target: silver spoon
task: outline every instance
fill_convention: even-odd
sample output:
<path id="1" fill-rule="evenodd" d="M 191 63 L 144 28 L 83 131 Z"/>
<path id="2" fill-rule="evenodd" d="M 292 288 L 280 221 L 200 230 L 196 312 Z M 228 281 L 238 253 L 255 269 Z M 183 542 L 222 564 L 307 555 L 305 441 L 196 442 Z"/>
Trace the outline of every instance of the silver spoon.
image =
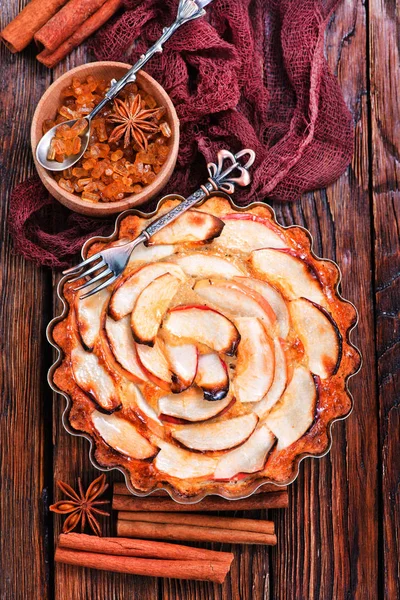
<path id="1" fill-rule="evenodd" d="M 156 43 L 143 55 L 139 59 L 133 67 L 118 81 L 112 80 L 112 85 L 101 102 L 94 108 L 90 114 L 84 117 L 88 122 L 88 126 L 85 132 L 81 137 L 81 148 L 78 154 L 69 156 L 61 163 L 47 158 L 51 140 L 55 135 L 56 131 L 60 124 L 56 125 L 45 134 L 38 143 L 36 150 L 36 157 L 38 162 L 45 168 L 52 171 L 61 171 L 69 168 L 76 164 L 86 150 L 90 136 L 90 127 L 92 119 L 102 110 L 107 103 L 115 98 L 125 85 L 135 82 L 137 73 L 148 61 L 156 52 L 162 52 L 164 43 L 170 38 L 180 26 L 189 21 L 205 15 L 204 7 L 208 5 L 212 0 L 180 0 L 175 21 L 168 27 L 164 28 L 162 35 Z M 74 119 L 62 123 L 71 126 L 79 119 Z"/>

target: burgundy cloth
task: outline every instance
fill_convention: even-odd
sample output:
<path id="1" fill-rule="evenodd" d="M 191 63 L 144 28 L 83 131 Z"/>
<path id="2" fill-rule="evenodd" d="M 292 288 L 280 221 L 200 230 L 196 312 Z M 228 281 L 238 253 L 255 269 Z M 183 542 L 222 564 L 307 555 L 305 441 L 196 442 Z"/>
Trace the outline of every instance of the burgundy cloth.
<path id="1" fill-rule="evenodd" d="M 331 12 L 338 0 L 215 0 L 207 9 L 207 16 L 185 25 L 166 43 L 163 53 L 155 55 L 145 69 L 164 86 L 175 104 L 181 124 L 181 138 L 177 167 L 164 193 L 175 191 L 186 196 L 206 179 L 205 163 L 214 159 L 220 147 L 236 151 L 246 147 L 254 148 L 257 156 L 250 187 L 235 193 L 235 201 L 242 205 L 255 201 L 272 199 L 282 201 L 296 200 L 304 192 L 328 185 L 342 173 L 351 159 L 353 144 L 351 120 L 336 79 L 329 70 L 323 53 L 324 33 Z M 28 258 L 52 266 L 59 266 L 70 259 L 87 236 L 112 228 L 109 222 L 101 222 L 69 214 L 48 197 L 35 179 L 17 186 L 12 195 L 10 217 L 18 250 Z M 177 0 L 124 0 L 124 11 L 101 30 L 90 44 L 97 60 L 119 60 L 133 63 L 160 36 L 163 26 L 170 24 L 176 14 Z"/>

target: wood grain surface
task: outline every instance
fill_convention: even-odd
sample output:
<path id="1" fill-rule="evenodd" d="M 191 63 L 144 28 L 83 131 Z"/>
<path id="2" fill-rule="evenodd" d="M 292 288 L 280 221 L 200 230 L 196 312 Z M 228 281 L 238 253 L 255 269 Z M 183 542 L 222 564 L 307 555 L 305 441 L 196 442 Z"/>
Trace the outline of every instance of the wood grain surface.
<path id="1" fill-rule="evenodd" d="M 46 372 L 52 361 L 52 353 L 45 339 L 45 324 L 60 310 L 52 291 L 60 275 L 33 266 L 14 254 L 7 232 L 7 209 L 10 190 L 34 171 L 29 144 L 29 129 L 35 105 L 46 88 L 57 76 L 88 59 L 85 47 L 81 47 L 52 72 L 36 63 L 33 48 L 12 56 L 3 46 L 0 50 L 2 73 L 0 85 L 0 133 L 2 146 L 0 192 L 1 203 L 0 286 L 1 399 L 0 440 L 2 482 L 0 516 L 1 571 L 0 600 L 396 600 L 400 597 L 399 558 L 400 491 L 399 414 L 400 328 L 400 193 L 399 46 L 399 9 L 393 0 L 346 0 L 333 15 L 326 34 L 326 54 L 332 71 L 337 74 L 355 123 L 354 160 L 342 177 L 327 189 L 305 195 L 298 203 L 274 206 L 279 221 L 285 225 L 295 223 L 307 227 L 313 233 L 316 254 L 336 260 L 342 268 L 342 294 L 356 304 L 361 318 L 352 338 L 362 351 L 365 366 L 350 383 L 355 409 L 348 420 L 334 424 L 332 450 L 324 459 L 303 461 L 298 479 L 289 490 L 289 510 L 257 511 L 238 516 L 274 519 L 279 543 L 275 548 L 211 544 L 207 547 L 234 551 L 235 559 L 231 573 L 223 585 L 136 577 L 53 564 L 54 541 L 60 530 L 61 519 L 48 514 L 48 504 L 61 498 L 54 483 L 58 478 L 72 483 L 83 472 L 85 486 L 97 473 L 88 460 L 88 441 L 68 435 L 62 427 L 63 398 L 52 394 L 46 383 Z M 9 22 L 27 1 L 1 0 L 1 26 Z M 122 475 L 111 471 L 108 481 L 122 481 Z M 107 521 L 104 533 L 113 534 Z"/>

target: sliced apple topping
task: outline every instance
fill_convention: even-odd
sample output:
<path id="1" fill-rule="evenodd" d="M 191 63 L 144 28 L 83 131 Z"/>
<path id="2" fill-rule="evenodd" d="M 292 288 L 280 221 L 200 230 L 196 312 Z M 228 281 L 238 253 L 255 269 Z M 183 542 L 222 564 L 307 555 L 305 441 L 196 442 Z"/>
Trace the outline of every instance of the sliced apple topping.
<path id="1" fill-rule="evenodd" d="M 110 317 L 106 315 L 105 326 L 106 338 L 112 354 L 119 365 L 135 378 L 139 381 L 146 381 L 147 377 L 140 365 L 137 355 L 136 345 L 133 338 L 130 323 L 130 319 L 129 315 L 118 321 L 115 321 Z"/>
<path id="2" fill-rule="evenodd" d="M 222 216 L 225 226 L 223 231 L 216 243 L 226 248 L 248 252 L 256 249 L 269 247 L 274 248 L 283 248 L 287 247 L 284 235 L 273 222 L 269 220 L 250 213 L 233 213 Z"/>
<path id="3" fill-rule="evenodd" d="M 151 347 L 146 345 L 137 344 L 136 346 L 138 358 L 141 366 L 144 370 L 148 378 L 156 385 L 162 389 L 170 391 L 171 387 L 172 375 L 169 363 L 165 355 L 162 342 L 157 338 L 154 346 Z"/>
<path id="4" fill-rule="evenodd" d="M 262 470 L 265 464 L 267 455 L 275 441 L 275 437 L 266 425 L 260 425 L 242 445 L 228 452 L 220 458 L 214 474 L 214 479 L 220 479 L 224 480 L 232 478 L 240 473 L 253 473 Z"/>
<path id="5" fill-rule="evenodd" d="M 290 302 L 290 313 L 297 333 L 304 346 L 311 372 L 324 379 L 335 373 L 340 362 L 342 341 L 341 336 L 336 324 L 330 315 L 320 307 L 306 299 L 303 298 Z"/>
<path id="6" fill-rule="evenodd" d="M 173 394 L 165 396 L 159 399 L 158 405 L 160 414 L 170 416 L 187 421 L 204 421 L 213 418 L 225 409 L 232 401 L 232 397 L 226 397 L 221 400 L 213 402 L 205 402 L 203 392 L 199 387 L 192 387 L 179 394 Z"/>
<path id="7" fill-rule="evenodd" d="M 229 379 L 228 370 L 225 362 L 215 353 L 210 353 L 199 356 L 198 367 L 196 378 L 196 384 L 201 387 L 204 393 L 204 398 L 209 401 L 217 401 L 225 398 L 228 393 L 229 387 Z"/>
<path id="8" fill-rule="evenodd" d="M 244 442 L 251 434 L 254 430 L 257 424 L 258 418 L 254 413 L 248 413 L 228 420 L 181 426 L 171 433 L 173 437 L 185 446 L 194 450 L 203 451 L 217 451 L 235 447 Z"/>
<path id="9" fill-rule="evenodd" d="M 280 398 L 285 390 L 287 382 L 287 366 L 285 354 L 281 342 L 278 338 L 274 338 L 274 347 L 275 365 L 273 382 L 268 392 L 264 398 L 254 406 L 253 411 L 262 419 L 263 419 Z"/>
<path id="10" fill-rule="evenodd" d="M 172 392 L 177 393 L 182 392 L 192 384 L 196 376 L 198 365 L 198 352 L 197 347 L 193 344 L 184 344 L 176 346 L 166 343 L 165 346 L 165 354 L 168 361 L 169 361 L 172 374 L 172 381 L 171 388 Z"/>
<path id="11" fill-rule="evenodd" d="M 275 314 L 280 337 L 285 340 L 288 335 L 290 327 L 290 322 L 289 311 L 286 302 L 280 293 L 272 286 L 266 282 L 249 277 L 235 277 L 234 280 L 253 290 L 262 296 L 269 305 Z"/>
<path id="12" fill-rule="evenodd" d="M 218 460 L 217 458 L 194 453 L 184 449 L 175 446 L 167 442 L 159 441 L 160 450 L 154 462 L 155 467 L 161 472 L 180 479 L 189 479 L 203 477 L 212 476 Z"/>
<path id="13" fill-rule="evenodd" d="M 269 327 L 273 327 L 276 318 L 272 309 L 266 300 L 256 291 L 251 289 L 240 283 L 222 280 L 205 279 L 197 282 L 193 289 L 199 296 L 217 307 L 234 315 L 242 316 L 255 317 L 259 318 Z"/>
<path id="14" fill-rule="evenodd" d="M 207 346 L 213 350 L 224 353 L 228 355 L 234 355 L 240 340 L 239 332 L 233 323 L 223 315 L 217 311 L 207 307 L 199 306 L 188 306 L 180 306 L 170 310 L 163 326 L 169 333 L 179 338 L 189 340 L 194 340 Z"/>
<path id="15" fill-rule="evenodd" d="M 149 247 L 139 244 L 133 251 L 128 262 L 127 269 L 140 263 L 152 263 L 163 259 L 174 254 L 176 250 L 174 245 L 156 245 Z"/>
<path id="16" fill-rule="evenodd" d="M 131 315 L 131 326 L 134 337 L 138 343 L 143 344 L 153 345 L 159 329 L 162 320 L 172 300 L 179 288 L 180 284 L 180 280 L 169 273 L 159 276 L 143 290 L 138 297 Z"/>
<path id="17" fill-rule="evenodd" d="M 227 278 L 235 276 L 242 276 L 244 272 L 235 265 L 227 260 L 213 255 L 196 253 L 193 253 L 188 255 L 178 256 L 175 261 L 183 270 L 188 275 L 192 277 L 223 277 Z"/>
<path id="18" fill-rule="evenodd" d="M 151 237 L 148 243 L 149 245 L 160 244 L 195 243 L 204 243 L 209 242 L 221 234 L 225 223 L 213 215 L 195 210 L 189 210 L 180 216 L 174 221 L 166 226 Z"/>
<path id="19" fill-rule="evenodd" d="M 139 433 L 133 423 L 126 420 L 120 416 L 114 414 L 110 415 L 106 415 L 94 410 L 92 414 L 92 422 L 95 429 L 102 438 L 110 447 L 127 456 L 137 459 L 145 459 L 154 456 L 157 450 L 148 440 Z"/>
<path id="20" fill-rule="evenodd" d="M 299 366 L 294 369 L 292 378 L 284 394 L 281 399 L 273 408 L 265 420 L 265 423 L 278 439 L 277 450 L 281 450 L 289 446 L 301 437 L 311 425 L 314 419 L 317 393 L 313 378 L 310 372 L 304 366 Z"/>
<path id="21" fill-rule="evenodd" d="M 75 310 L 77 327 L 82 341 L 87 349 L 93 349 L 95 342 L 99 334 L 101 325 L 101 316 L 105 305 L 108 301 L 110 297 L 110 291 L 104 289 L 93 295 L 85 299 L 80 298 L 80 294 L 83 294 L 89 290 L 85 289 L 79 292 L 75 300 Z"/>
<path id="22" fill-rule="evenodd" d="M 257 319 L 249 317 L 235 320 L 241 336 L 241 341 L 238 350 L 236 370 L 233 384 L 235 396 L 243 403 L 248 402 L 258 402 L 266 395 L 271 386 L 274 376 L 274 354 L 271 342 L 262 323 Z"/>
<path id="23" fill-rule="evenodd" d="M 121 397 L 122 401 L 122 405 L 124 409 L 131 409 L 133 410 L 138 409 L 142 417 L 147 417 L 146 421 L 149 419 L 157 423 L 157 425 L 162 425 L 161 421 L 159 420 L 156 412 L 145 399 L 139 387 L 130 381 L 128 381 L 123 384 Z"/>
<path id="24" fill-rule="evenodd" d="M 275 283 L 281 287 L 290 300 L 304 297 L 322 305 L 327 304 L 320 284 L 314 275 L 310 267 L 302 260 L 285 251 L 268 248 L 253 251 L 249 259 L 251 265 L 257 274 L 274 284 Z"/>
<path id="25" fill-rule="evenodd" d="M 71 365 L 74 378 L 77 384 L 81 389 L 92 397 L 102 409 L 112 412 L 121 406 L 118 389 L 110 375 L 94 353 L 86 352 L 78 343 L 73 349 L 71 353 Z"/>
<path id="26" fill-rule="evenodd" d="M 108 310 L 111 316 L 116 320 L 120 319 L 131 313 L 140 294 L 149 284 L 162 275 L 169 273 L 182 281 L 186 278 L 182 269 L 178 265 L 171 263 L 165 262 L 147 265 L 121 279 L 115 288 L 111 297 Z"/>

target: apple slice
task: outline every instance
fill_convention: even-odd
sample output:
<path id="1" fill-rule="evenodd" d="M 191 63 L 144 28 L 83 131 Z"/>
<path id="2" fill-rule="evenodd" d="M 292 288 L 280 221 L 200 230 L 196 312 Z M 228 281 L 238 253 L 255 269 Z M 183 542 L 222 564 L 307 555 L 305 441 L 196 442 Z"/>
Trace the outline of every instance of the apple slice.
<path id="1" fill-rule="evenodd" d="M 92 350 L 101 328 L 101 318 L 102 312 L 111 295 L 110 291 L 106 289 L 102 290 L 90 297 L 82 299 L 80 295 L 90 290 L 90 288 L 79 291 L 74 304 L 76 317 L 76 321 L 79 334 L 84 345 L 87 349 Z"/>
<path id="2" fill-rule="evenodd" d="M 194 306 L 187 305 L 173 308 L 169 312 L 163 326 L 167 332 L 181 339 L 197 340 L 197 342 L 201 343 L 218 352 L 222 352 L 228 355 L 234 355 L 240 340 L 240 336 L 238 331 L 234 324 L 222 314 L 215 310 L 204 306 Z"/>
<path id="3" fill-rule="evenodd" d="M 202 253 L 195 253 L 187 255 L 179 256 L 175 259 L 176 264 L 182 268 L 184 272 L 192 277 L 222 277 L 229 278 L 235 276 L 240 276 L 244 274 L 239 268 L 227 260 L 219 257 Z"/>
<path id="4" fill-rule="evenodd" d="M 204 393 L 204 398 L 209 401 L 217 401 L 225 398 L 229 390 L 229 379 L 228 370 L 225 362 L 215 353 L 210 353 L 199 356 L 199 358 L 196 379 L 196 384 L 201 387 Z"/>
<path id="5" fill-rule="evenodd" d="M 135 341 L 141 344 L 154 345 L 155 340 L 162 320 L 173 298 L 177 292 L 181 283 L 179 279 L 169 273 L 159 276 L 143 290 L 138 297 L 131 315 L 131 327 Z"/>
<path id="6" fill-rule="evenodd" d="M 112 378 L 105 368 L 99 361 L 98 357 L 93 353 L 85 351 L 78 343 L 71 351 L 71 365 L 74 379 L 79 387 L 85 392 L 92 397 L 101 408 L 106 411 L 112 412 L 121 406 L 118 390 Z"/>
<path id="7" fill-rule="evenodd" d="M 228 480 L 241 473 L 253 473 L 262 470 L 265 464 L 267 455 L 275 441 L 275 437 L 266 425 L 260 425 L 251 435 L 244 444 L 225 454 L 221 457 L 214 473 L 214 479 Z"/>
<path id="8" fill-rule="evenodd" d="M 205 243 L 209 242 L 221 234 L 224 227 L 224 222 L 213 215 L 195 210 L 188 210 L 171 223 L 153 235 L 147 245 L 162 244 L 193 243 Z"/>
<path id="9" fill-rule="evenodd" d="M 157 278 L 164 274 L 169 273 L 181 281 L 185 280 L 185 275 L 182 269 L 178 265 L 171 263 L 165 262 L 147 265 L 121 279 L 114 289 L 109 304 L 109 314 L 116 320 L 121 319 L 132 311 L 139 296 L 144 289 Z"/>
<path id="10" fill-rule="evenodd" d="M 217 280 L 205 279 L 199 281 L 195 284 L 193 289 L 199 296 L 217 307 L 234 315 L 246 317 L 256 317 L 260 319 L 269 327 L 273 327 L 276 318 L 272 309 L 266 300 L 257 292 L 247 287 L 240 283 L 223 280 Z"/>
<path id="11" fill-rule="evenodd" d="M 140 365 L 145 372 L 148 378 L 156 385 L 162 389 L 169 391 L 171 390 L 172 375 L 169 364 L 165 355 L 162 342 L 157 338 L 154 346 L 151 347 L 146 345 L 137 344 L 136 346 L 137 354 Z"/>
<path id="12" fill-rule="evenodd" d="M 159 441 L 160 451 L 154 461 L 154 465 L 160 472 L 179 479 L 190 479 L 211 476 L 216 466 L 218 459 L 189 451 L 178 447 L 163 441 Z"/>
<path id="13" fill-rule="evenodd" d="M 265 423 L 278 439 L 277 450 L 281 450 L 289 446 L 301 437 L 313 423 L 315 412 L 317 394 L 313 378 L 310 372 L 304 366 L 299 366 L 294 369 L 292 378 L 284 394 L 281 399 L 273 408 L 265 420 Z"/>
<path id="14" fill-rule="evenodd" d="M 254 430 L 257 424 L 258 418 L 254 413 L 248 413 L 228 420 L 181 426 L 172 432 L 172 436 L 182 444 L 187 447 L 199 451 L 217 451 L 235 447 L 244 442 L 251 434 Z"/>
<path id="15" fill-rule="evenodd" d="M 133 251 L 128 262 L 127 269 L 140 263 L 146 263 L 146 264 L 158 261 L 173 255 L 176 251 L 175 246 L 173 245 L 155 245 L 147 248 L 144 244 L 139 244 Z"/>
<path id="16" fill-rule="evenodd" d="M 131 409 L 133 410 L 138 409 L 142 416 L 146 417 L 161 426 L 163 426 L 157 415 L 156 411 L 149 404 L 144 397 L 139 387 L 131 382 L 127 381 L 123 386 L 121 398 L 122 398 L 122 405 L 124 409 Z M 161 429 L 157 429 L 158 435 Z"/>
<path id="17" fill-rule="evenodd" d="M 268 303 L 275 314 L 280 337 L 285 340 L 289 334 L 290 324 L 289 311 L 286 302 L 280 293 L 272 286 L 266 282 L 249 277 L 235 277 L 234 280 L 250 288 L 261 295 Z"/>
<path id="18" fill-rule="evenodd" d="M 130 317 L 127 316 L 118 321 L 114 321 L 111 317 L 106 316 L 105 321 L 105 330 L 107 342 L 116 361 L 121 367 L 135 378 L 138 382 L 147 380 L 146 375 L 140 365 L 137 355 L 136 345 L 133 338 L 130 323 Z"/>
<path id="19" fill-rule="evenodd" d="M 92 414 L 92 422 L 95 429 L 100 436 L 110 447 L 127 456 L 137 459 L 145 459 L 154 456 L 157 450 L 149 441 L 138 432 L 134 424 L 115 414 L 106 415 L 94 410 Z"/>
<path id="20" fill-rule="evenodd" d="M 203 395 L 203 391 L 197 387 L 192 387 L 179 394 L 173 394 L 165 396 L 159 399 L 158 405 L 160 414 L 170 416 L 187 421 L 204 421 L 214 417 L 223 411 L 232 401 L 232 397 L 226 397 L 222 400 L 211 402 L 205 402 Z"/>
<path id="21" fill-rule="evenodd" d="M 219 238 L 215 243 L 229 249 L 247 252 L 257 249 L 266 247 L 277 248 L 286 248 L 287 246 L 284 235 L 274 223 L 268 219 L 249 213 L 233 213 L 222 216 L 225 226 Z"/>
<path id="22" fill-rule="evenodd" d="M 266 395 L 271 386 L 274 376 L 274 354 L 271 342 L 261 322 L 257 319 L 249 317 L 245 318 L 236 319 L 236 323 L 238 327 L 241 337 L 241 342 L 238 349 L 237 362 L 235 376 L 233 382 L 235 397 L 243 403 L 248 402 L 258 402 Z"/>
<path id="23" fill-rule="evenodd" d="M 170 364 L 171 372 L 173 373 L 171 389 L 173 393 L 179 393 L 190 387 L 193 382 L 197 372 L 198 364 L 198 352 L 197 347 L 193 344 L 185 344 L 176 346 L 166 343 L 164 349 L 167 360 Z"/>
<path id="24" fill-rule="evenodd" d="M 287 382 L 287 366 L 285 354 L 281 342 L 278 337 L 273 339 L 274 347 L 275 365 L 273 382 L 268 392 L 264 398 L 254 406 L 253 410 L 258 415 L 260 419 L 263 419 L 280 398 L 285 390 Z"/>
<path id="25" fill-rule="evenodd" d="M 277 284 L 284 292 L 290 300 L 304 297 L 322 305 L 326 304 L 326 300 L 319 282 L 306 262 L 295 256 L 285 251 L 269 248 L 252 251 L 249 261 L 256 273 L 273 284 Z"/>
<path id="26" fill-rule="evenodd" d="M 317 375 L 324 380 L 336 372 L 340 362 L 342 345 L 342 338 L 337 326 L 332 317 L 321 307 L 304 298 L 290 302 L 290 312 L 294 326 L 300 339 L 304 346 L 311 372 Z"/>

